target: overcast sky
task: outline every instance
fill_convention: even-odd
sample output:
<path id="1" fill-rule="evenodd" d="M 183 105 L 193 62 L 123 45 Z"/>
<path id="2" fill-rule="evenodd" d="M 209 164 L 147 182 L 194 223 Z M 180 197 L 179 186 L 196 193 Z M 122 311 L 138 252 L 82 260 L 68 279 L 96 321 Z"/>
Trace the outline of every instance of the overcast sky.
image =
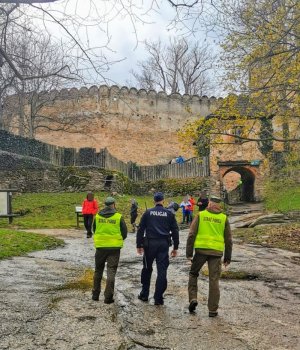
<path id="1" fill-rule="evenodd" d="M 176 30 L 169 25 L 174 16 L 174 12 L 170 6 L 165 0 L 154 2 L 150 0 L 61 0 L 50 5 L 42 5 L 53 15 L 61 20 L 61 24 L 66 25 L 70 30 L 81 42 L 85 48 L 102 47 L 101 49 L 93 50 L 90 54 L 96 53 L 95 61 L 99 60 L 101 54 L 105 56 L 109 61 L 120 61 L 120 62 L 109 65 L 109 70 L 101 75 L 107 79 L 107 83 L 111 84 L 115 83 L 119 85 L 129 85 L 128 82 L 132 81 L 132 86 L 134 81 L 132 77 L 129 73 L 131 69 L 135 69 L 137 61 L 147 58 L 144 48 L 143 41 L 146 40 L 156 41 L 160 38 L 164 42 L 168 42 L 169 37 L 179 36 L 182 32 Z M 45 16 L 47 30 L 50 31 L 52 36 L 59 40 L 67 37 L 66 32 L 59 24 L 51 23 L 49 16 Z M 189 36 L 191 40 L 197 40 L 212 44 L 212 50 L 217 51 L 218 49 L 214 43 L 214 39 L 203 32 L 198 32 L 196 37 Z M 99 85 L 106 82 L 104 79 L 96 75 L 92 70 L 88 70 L 87 79 L 87 83 L 95 83 Z M 74 24 L 66 17 L 60 13 L 71 14 L 77 13 L 82 23 L 79 27 L 78 23 Z M 34 12 L 35 22 L 43 29 L 45 21 L 41 22 L 41 11 Z M 131 11 L 134 15 L 134 18 L 127 12 L 130 2 L 137 6 L 131 7 Z M 153 9 L 147 12 L 153 4 L 159 4 L 159 8 Z M 127 7 L 121 8 L 124 3 Z"/>

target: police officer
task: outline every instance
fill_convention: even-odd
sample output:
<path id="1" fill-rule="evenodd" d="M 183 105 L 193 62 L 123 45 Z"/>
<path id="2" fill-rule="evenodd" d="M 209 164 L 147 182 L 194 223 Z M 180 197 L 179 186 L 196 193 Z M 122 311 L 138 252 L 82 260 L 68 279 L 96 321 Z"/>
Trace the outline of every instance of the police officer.
<path id="1" fill-rule="evenodd" d="M 206 261 L 208 262 L 209 278 L 209 294 L 208 301 L 209 317 L 214 317 L 218 315 L 218 309 L 220 296 L 219 285 L 219 280 L 221 272 L 221 259 L 225 248 L 224 265 L 226 266 L 230 264 L 232 251 L 232 239 L 230 227 L 227 216 L 223 214 L 220 205 L 221 199 L 216 196 L 211 196 L 206 210 L 200 212 L 194 219 L 190 227 L 189 235 L 187 240 L 186 253 L 187 258 L 192 261 L 189 277 L 188 287 L 189 299 L 189 312 L 194 312 L 198 304 L 197 299 L 197 279 L 199 275 L 199 271 Z M 195 253 L 193 258 L 193 249 L 195 249 Z"/>
<path id="2" fill-rule="evenodd" d="M 136 238 L 137 253 L 141 255 L 144 254 L 143 259 L 143 268 L 141 274 L 142 289 L 138 297 L 142 301 L 148 301 L 151 278 L 153 269 L 152 267 L 154 260 L 156 260 L 157 270 L 157 277 L 154 296 L 154 301 L 155 305 L 164 305 L 163 294 L 167 287 L 167 271 L 169 264 L 169 247 L 171 244 L 171 237 L 173 242 L 173 249 L 171 252 L 171 257 L 176 257 L 179 243 L 179 229 L 174 214 L 167 209 L 163 207 L 164 197 L 163 193 L 157 192 L 154 196 L 155 207 L 147 210 L 142 216 Z"/>
<path id="3" fill-rule="evenodd" d="M 93 300 L 98 301 L 101 288 L 101 282 L 106 261 L 107 263 L 107 274 L 106 287 L 104 293 L 104 303 L 109 304 L 114 302 L 113 296 L 114 292 L 115 277 L 120 257 L 120 250 L 123 246 L 123 240 L 125 240 L 127 236 L 127 227 L 122 215 L 117 212 L 115 206 L 115 199 L 112 197 L 108 197 L 105 201 L 105 208 L 98 213 L 95 217 L 94 224 L 94 244 L 96 249 L 95 258 L 95 264 L 94 283 L 92 297 Z"/>

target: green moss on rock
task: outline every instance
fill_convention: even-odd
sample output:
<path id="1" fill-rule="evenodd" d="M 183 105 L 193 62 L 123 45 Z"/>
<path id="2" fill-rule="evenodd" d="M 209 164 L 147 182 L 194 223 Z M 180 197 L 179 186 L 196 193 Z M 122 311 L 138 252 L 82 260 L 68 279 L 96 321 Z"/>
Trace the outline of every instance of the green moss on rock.
<path id="1" fill-rule="evenodd" d="M 77 167 L 64 167 L 59 170 L 59 179 L 61 186 L 65 189 L 71 189 L 71 188 L 77 191 L 84 189 L 89 182 L 91 177 L 89 173 L 86 169 L 84 169 Z"/>
<path id="2" fill-rule="evenodd" d="M 200 191 L 207 186 L 207 179 L 198 177 L 194 178 L 176 179 L 161 179 L 156 181 L 144 183 L 137 183 L 133 184 L 133 193 L 138 194 L 144 194 L 150 192 L 154 190 L 157 191 L 161 191 L 171 196 L 182 195 L 182 194 L 193 193 Z"/>

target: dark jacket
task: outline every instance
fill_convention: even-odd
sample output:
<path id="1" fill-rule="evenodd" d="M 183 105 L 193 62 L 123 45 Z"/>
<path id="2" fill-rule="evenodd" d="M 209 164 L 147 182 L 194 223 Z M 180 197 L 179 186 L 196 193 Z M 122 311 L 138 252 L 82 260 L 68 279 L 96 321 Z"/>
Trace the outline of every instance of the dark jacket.
<path id="1" fill-rule="evenodd" d="M 137 215 L 138 206 L 137 203 L 133 203 L 131 204 L 130 215 L 133 216 Z"/>
<path id="2" fill-rule="evenodd" d="M 194 246 L 195 239 L 198 232 L 198 226 L 201 225 L 200 219 L 199 215 L 196 215 L 191 224 L 187 241 L 186 250 L 186 256 L 187 258 L 191 258 L 193 256 Z M 227 217 L 226 219 L 224 231 L 225 251 L 224 258 L 224 262 L 229 262 L 230 264 L 232 252 L 232 236 L 230 226 L 228 219 Z M 207 249 L 196 249 L 197 252 L 208 255 L 218 256 L 222 256 L 223 252 L 215 250 Z M 215 211 L 211 211 L 207 209 L 205 209 L 213 213 L 218 213 Z"/>
<path id="3" fill-rule="evenodd" d="M 202 198 L 200 197 L 197 202 L 198 208 L 199 206 L 199 211 L 205 210 L 208 205 L 209 200 L 207 199 L 209 198 Z"/>
<path id="4" fill-rule="evenodd" d="M 98 214 L 106 218 L 108 218 L 112 216 L 117 212 L 115 208 L 107 207 L 103 208 L 105 209 L 100 210 Z M 122 216 L 121 218 L 120 225 L 120 229 L 123 240 L 125 240 L 127 237 L 127 226 Z M 97 231 L 96 230 L 96 224 L 97 226 L 96 220 L 94 220 L 93 225 L 93 232 Z"/>
<path id="5" fill-rule="evenodd" d="M 176 220 L 175 215 L 161 205 L 161 204 L 157 204 L 154 208 L 148 209 L 142 216 L 136 238 L 136 244 L 137 248 L 143 247 L 144 234 L 148 239 L 168 239 L 172 237 L 174 248 L 174 250 L 177 250 L 179 245 L 179 229 Z"/>

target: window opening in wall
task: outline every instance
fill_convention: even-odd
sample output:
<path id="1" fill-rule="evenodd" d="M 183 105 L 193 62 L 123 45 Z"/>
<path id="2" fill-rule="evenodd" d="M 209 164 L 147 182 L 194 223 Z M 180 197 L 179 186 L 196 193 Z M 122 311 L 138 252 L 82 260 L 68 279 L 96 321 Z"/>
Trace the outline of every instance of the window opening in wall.
<path id="1" fill-rule="evenodd" d="M 106 189 L 110 189 L 112 184 L 113 179 L 113 175 L 108 175 L 107 177 L 106 175 L 104 187 Z"/>
<path id="2" fill-rule="evenodd" d="M 232 134 L 236 136 L 239 136 L 235 138 L 235 143 L 242 143 L 242 139 L 238 138 L 242 136 L 243 128 L 242 126 L 235 126 L 232 131 Z"/>

